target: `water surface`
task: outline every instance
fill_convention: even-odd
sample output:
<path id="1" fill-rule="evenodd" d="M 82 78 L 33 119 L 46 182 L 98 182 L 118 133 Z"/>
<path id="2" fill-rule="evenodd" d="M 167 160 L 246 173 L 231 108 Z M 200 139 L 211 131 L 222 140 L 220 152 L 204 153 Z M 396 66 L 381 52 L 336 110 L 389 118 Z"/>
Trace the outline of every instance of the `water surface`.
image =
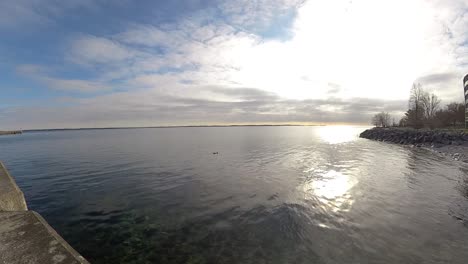
<path id="1" fill-rule="evenodd" d="M 468 166 L 422 149 L 399 146 L 357 138 L 363 127 L 217 127 L 213 128 L 175 128 L 65 131 L 26 133 L 22 135 L 0 137 L 0 156 L 25 194 L 30 209 L 37 211 L 76 249 L 93 263 L 468 263 Z"/>

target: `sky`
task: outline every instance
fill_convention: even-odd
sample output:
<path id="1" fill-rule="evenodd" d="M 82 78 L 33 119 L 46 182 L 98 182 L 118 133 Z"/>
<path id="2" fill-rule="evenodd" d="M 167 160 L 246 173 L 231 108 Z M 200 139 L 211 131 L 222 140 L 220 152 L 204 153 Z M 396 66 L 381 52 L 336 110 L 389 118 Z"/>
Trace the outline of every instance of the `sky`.
<path id="1" fill-rule="evenodd" d="M 0 2 L 0 129 L 154 126 L 248 124 L 336 124 L 340 123 L 367 124 L 375 113 L 387 110 L 398 121 L 407 108 L 407 101 L 412 82 L 420 82 L 425 89 L 438 95 L 444 104 L 454 101 L 463 102 L 462 77 L 468 73 L 468 0 L 236 0 L 179 0 L 167 1 L 93 0 L 17 0 Z"/>

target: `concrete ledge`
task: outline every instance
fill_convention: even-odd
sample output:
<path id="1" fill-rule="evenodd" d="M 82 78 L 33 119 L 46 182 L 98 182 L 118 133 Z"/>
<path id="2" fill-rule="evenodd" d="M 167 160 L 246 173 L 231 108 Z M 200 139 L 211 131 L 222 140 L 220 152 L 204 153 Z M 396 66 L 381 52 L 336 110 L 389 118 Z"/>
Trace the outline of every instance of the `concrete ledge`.
<path id="1" fill-rule="evenodd" d="M 54 231 L 40 215 L 32 211 L 23 211 L 21 212 L 0 212 L 0 263 L 4 263 L 13 264 L 17 263 L 26 264 L 30 263 L 39 264 L 70 264 L 89 263 Z"/>
<path id="2" fill-rule="evenodd" d="M 19 189 L 14 180 L 10 175 L 1 161 L 0 164 L 0 211 L 26 211 L 27 207 L 23 192 Z"/>
<path id="3" fill-rule="evenodd" d="M 0 161 L 0 264 L 70 264 L 89 263 L 64 240 L 55 231 L 40 215 L 32 211 L 27 211 L 27 206 L 22 192 L 4 166 Z"/>

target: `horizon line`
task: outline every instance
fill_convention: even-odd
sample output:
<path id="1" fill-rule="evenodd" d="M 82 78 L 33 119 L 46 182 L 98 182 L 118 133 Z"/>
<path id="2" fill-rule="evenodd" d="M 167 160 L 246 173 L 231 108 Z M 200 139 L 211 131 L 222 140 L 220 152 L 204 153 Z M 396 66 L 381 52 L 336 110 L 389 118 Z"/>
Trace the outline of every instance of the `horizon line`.
<path id="1" fill-rule="evenodd" d="M 95 130 L 118 129 L 132 129 L 155 128 L 194 128 L 201 127 L 199 128 L 208 127 L 255 127 L 290 126 L 342 126 L 366 126 L 363 124 L 347 124 L 343 123 L 327 124 L 295 124 L 281 123 L 279 124 L 242 124 L 210 125 L 177 125 L 155 126 L 134 126 L 112 127 L 88 127 L 66 128 L 40 128 L 26 129 L 0 130 L 1 131 L 20 131 L 24 132 L 47 131 L 54 131 L 77 130 Z"/>

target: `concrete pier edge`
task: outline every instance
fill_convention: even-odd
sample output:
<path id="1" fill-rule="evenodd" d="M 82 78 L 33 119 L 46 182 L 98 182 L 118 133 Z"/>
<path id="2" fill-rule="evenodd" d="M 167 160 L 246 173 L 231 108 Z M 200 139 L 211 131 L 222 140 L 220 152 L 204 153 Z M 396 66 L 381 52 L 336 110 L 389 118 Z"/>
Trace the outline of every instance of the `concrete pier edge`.
<path id="1" fill-rule="evenodd" d="M 28 210 L 26 202 L 24 196 L 23 192 L 20 190 L 15 181 L 11 176 L 6 168 L 0 160 L 0 211 L 19 211 Z"/>
<path id="2" fill-rule="evenodd" d="M 23 193 L 5 167 L 0 161 L 0 264 L 4 263 L 13 264 L 17 263 L 60 264 L 88 264 L 90 263 L 75 250 L 52 228 L 42 216 L 36 212 L 28 210 Z"/>

